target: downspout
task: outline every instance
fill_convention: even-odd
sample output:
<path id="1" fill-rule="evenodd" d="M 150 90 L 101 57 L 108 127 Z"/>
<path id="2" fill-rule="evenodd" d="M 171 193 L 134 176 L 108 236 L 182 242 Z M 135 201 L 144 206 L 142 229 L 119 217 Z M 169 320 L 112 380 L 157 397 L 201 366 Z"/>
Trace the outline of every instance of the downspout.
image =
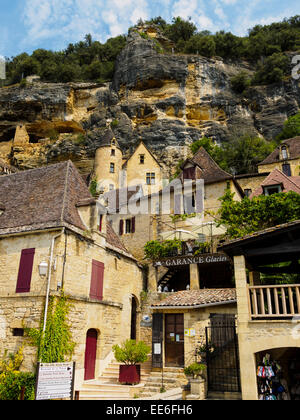
<path id="1" fill-rule="evenodd" d="M 64 227 L 60 234 L 57 235 L 52 238 L 51 245 L 50 258 L 48 274 L 47 289 L 46 294 L 46 298 L 44 314 L 44 321 L 43 323 L 42 338 L 44 334 L 46 329 L 46 327 L 48 309 L 49 302 L 50 288 L 52 274 L 53 256 L 54 252 L 55 240 L 59 238 L 61 235 L 65 233 L 65 229 Z"/>

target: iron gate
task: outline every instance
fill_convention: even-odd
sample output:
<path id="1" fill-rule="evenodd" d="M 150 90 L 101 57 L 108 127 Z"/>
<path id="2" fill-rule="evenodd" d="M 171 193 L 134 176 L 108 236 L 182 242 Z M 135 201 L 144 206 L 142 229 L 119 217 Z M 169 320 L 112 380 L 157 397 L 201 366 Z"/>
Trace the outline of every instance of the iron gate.
<path id="1" fill-rule="evenodd" d="M 212 325 L 206 328 L 207 360 L 208 391 L 219 392 L 241 392 L 240 379 L 240 371 L 239 364 L 238 343 L 235 325 L 223 324 L 225 325 Z"/>

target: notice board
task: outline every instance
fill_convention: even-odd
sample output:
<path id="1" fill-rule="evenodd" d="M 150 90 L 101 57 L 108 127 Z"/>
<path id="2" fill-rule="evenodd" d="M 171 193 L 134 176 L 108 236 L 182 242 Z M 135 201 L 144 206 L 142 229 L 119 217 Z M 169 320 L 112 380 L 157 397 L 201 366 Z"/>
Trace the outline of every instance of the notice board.
<path id="1" fill-rule="evenodd" d="M 75 362 L 68 363 L 38 363 L 37 370 L 37 376 L 35 400 L 45 400 L 66 399 L 68 398 L 73 399 L 74 389 L 75 367 Z"/>

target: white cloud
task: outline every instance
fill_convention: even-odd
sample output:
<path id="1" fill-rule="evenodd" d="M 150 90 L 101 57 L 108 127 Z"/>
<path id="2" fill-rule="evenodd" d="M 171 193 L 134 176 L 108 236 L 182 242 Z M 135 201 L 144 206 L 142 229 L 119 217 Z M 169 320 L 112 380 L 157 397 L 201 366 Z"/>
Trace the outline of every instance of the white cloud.
<path id="1" fill-rule="evenodd" d="M 26 50 L 43 46 L 47 48 L 65 48 L 69 42 L 76 42 L 84 37 L 86 33 L 91 33 L 93 38 L 105 42 L 107 38 L 127 33 L 129 27 L 135 25 L 140 18 L 144 20 L 152 17 L 161 16 L 169 22 L 174 17 L 180 16 L 184 19 L 191 17 L 192 21 L 196 24 L 199 30 L 209 30 L 213 32 L 223 29 L 238 35 L 245 35 L 248 29 L 257 24 L 267 24 L 296 14 L 294 6 L 283 4 L 279 7 L 279 0 L 210 0 L 210 2 L 202 0 L 71 0 L 23 0 L 23 11 L 22 22 L 25 27 L 22 41 L 18 43 L 18 47 Z M 4 41 L 4 34 L 0 26 L 0 48 Z M 277 2 L 277 7 L 271 7 Z M 10 29 L 10 39 L 12 38 Z"/>
<path id="2" fill-rule="evenodd" d="M 138 3 L 133 0 L 87 0 L 83 1 L 79 0 L 25 0 L 23 16 L 23 21 L 28 31 L 22 45 L 37 45 L 42 41 L 48 39 L 60 39 L 62 44 L 76 41 L 82 38 L 85 34 L 90 33 L 96 38 L 104 41 L 110 36 L 115 36 L 127 32 L 129 26 L 135 24 L 139 18 L 146 19 L 149 17 L 149 10 L 147 0 L 140 0 Z"/>

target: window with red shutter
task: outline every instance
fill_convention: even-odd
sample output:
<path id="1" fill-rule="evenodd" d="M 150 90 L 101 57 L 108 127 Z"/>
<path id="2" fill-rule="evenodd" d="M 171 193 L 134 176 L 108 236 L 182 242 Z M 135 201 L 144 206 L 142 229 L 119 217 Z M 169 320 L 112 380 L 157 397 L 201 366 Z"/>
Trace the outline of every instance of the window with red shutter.
<path id="1" fill-rule="evenodd" d="M 92 264 L 92 275 L 91 279 L 90 296 L 91 299 L 95 299 L 100 301 L 103 300 L 103 292 L 104 270 L 104 264 L 93 259 Z"/>
<path id="2" fill-rule="evenodd" d="M 131 233 L 135 233 L 136 220 L 134 216 L 132 219 L 131 228 Z"/>
<path id="3" fill-rule="evenodd" d="M 122 236 L 124 231 L 124 221 L 122 220 L 120 220 L 119 229 L 119 235 Z"/>
<path id="4" fill-rule="evenodd" d="M 34 258 L 35 253 L 35 249 L 27 249 L 22 251 L 21 256 L 18 275 L 16 290 L 16 293 L 25 293 L 30 292 L 30 290 L 32 274 Z"/>
<path id="5" fill-rule="evenodd" d="M 103 224 L 103 215 L 100 215 L 99 228 L 99 232 L 102 232 Z"/>

